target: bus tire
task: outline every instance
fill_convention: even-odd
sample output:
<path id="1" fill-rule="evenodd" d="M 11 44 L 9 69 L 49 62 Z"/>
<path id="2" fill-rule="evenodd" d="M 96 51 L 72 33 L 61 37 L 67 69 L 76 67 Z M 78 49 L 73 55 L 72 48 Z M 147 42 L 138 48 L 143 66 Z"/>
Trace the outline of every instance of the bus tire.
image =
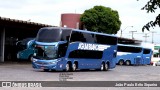
<path id="1" fill-rule="evenodd" d="M 103 63 L 102 62 L 100 69 L 102 71 L 104 71 L 105 64 Z"/>
<path id="2" fill-rule="evenodd" d="M 105 63 L 104 71 L 108 71 L 109 67 L 109 64 L 107 63 Z"/>
<path id="3" fill-rule="evenodd" d="M 125 64 L 124 63 L 123 59 L 122 61 L 121 59 L 118 64 L 121 65 Z"/>
<path id="4" fill-rule="evenodd" d="M 70 71 L 70 64 L 68 63 L 67 62 L 65 71 Z"/>
<path id="5" fill-rule="evenodd" d="M 77 64 L 75 62 L 72 66 L 72 71 L 76 71 L 77 67 Z"/>
<path id="6" fill-rule="evenodd" d="M 131 63 L 128 59 L 125 63 L 127 66 L 131 65 Z"/>

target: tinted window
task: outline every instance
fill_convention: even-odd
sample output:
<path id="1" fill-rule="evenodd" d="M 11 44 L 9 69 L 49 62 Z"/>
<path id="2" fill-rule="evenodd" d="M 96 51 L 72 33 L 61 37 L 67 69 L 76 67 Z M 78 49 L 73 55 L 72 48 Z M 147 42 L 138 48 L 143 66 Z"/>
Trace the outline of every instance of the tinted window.
<path id="1" fill-rule="evenodd" d="M 62 34 L 61 39 L 63 41 L 69 41 L 70 36 L 71 32 L 71 30 L 62 30 Z"/>
<path id="2" fill-rule="evenodd" d="M 61 29 L 54 29 L 46 28 L 44 29 L 40 29 L 37 35 L 36 40 L 40 42 L 56 42 L 60 40 L 61 38 Z"/>
<path id="3" fill-rule="evenodd" d="M 86 42 L 90 43 L 94 43 L 95 42 L 94 35 L 95 34 L 87 33 L 83 33 L 83 35 L 86 40 Z"/>
<path id="4" fill-rule="evenodd" d="M 63 44 L 59 44 L 58 51 L 59 57 L 64 57 L 66 54 L 67 49 L 68 45 L 69 44 L 65 43 Z"/>
<path id="5" fill-rule="evenodd" d="M 98 51 L 84 50 L 75 50 L 71 52 L 70 51 L 69 58 L 81 58 L 94 59 L 101 59 L 103 54 L 103 52 L 102 51 Z"/>
<path id="6" fill-rule="evenodd" d="M 150 53 L 150 49 L 144 49 L 143 54 L 149 54 Z"/>
<path id="7" fill-rule="evenodd" d="M 96 39 L 97 43 L 102 44 L 115 45 L 117 44 L 117 37 L 108 36 L 100 35 L 96 35 Z"/>
<path id="8" fill-rule="evenodd" d="M 30 41 L 34 39 L 35 38 L 27 38 L 25 39 L 24 39 L 20 41 L 19 41 L 16 43 L 17 47 L 17 48 L 19 51 L 22 50 L 26 49 L 28 45 L 29 46 L 32 45 L 33 41 Z"/>
<path id="9" fill-rule="evenodd" d="M 122 46 L 118 46 L 118 51 L 125 52 L 138 53 L 142 51 L 142 48 L 138 47 L 134 47 Z"/>
<path id="10" fill-rule="evenodd" d="M 82 32 L 72 31 L 72 33 L 71 37 L 70 42 L 74 42 L 78 41 L 82 42 L 86 42 L 86 39 L 84 37 Z"/>

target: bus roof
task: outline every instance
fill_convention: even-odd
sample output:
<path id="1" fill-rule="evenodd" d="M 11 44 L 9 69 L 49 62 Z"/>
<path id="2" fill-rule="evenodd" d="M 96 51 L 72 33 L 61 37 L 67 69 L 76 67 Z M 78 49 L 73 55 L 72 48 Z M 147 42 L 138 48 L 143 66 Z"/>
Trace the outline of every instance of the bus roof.
<path id="1" fill-rule="evenodd" d="M 57 29 L 68 30 L 81 32 L 88 33 L 96 34 L 108 36 L 116 37 L 118 36 L 114 35 L 103 33 L 96 32 L 84 30 L 75 29 L 71 28 L 57 27 L 44 27 L 40 29 Z"/>
<path id="2" fill-rule="evenodd" d="M 90 31 L 84 30 L 73 29 L 71 30 L 76 31 L 88 33 L 96 34 L 108 36 L 117 37 L 116 35 L 109 34 L 97 32 Z"/>

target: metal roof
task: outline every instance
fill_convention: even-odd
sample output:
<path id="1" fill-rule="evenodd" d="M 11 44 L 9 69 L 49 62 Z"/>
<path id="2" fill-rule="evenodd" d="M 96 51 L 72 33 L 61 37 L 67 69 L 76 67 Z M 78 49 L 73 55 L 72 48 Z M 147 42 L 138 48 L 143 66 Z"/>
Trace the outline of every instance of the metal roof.
<path id="1" fill-rule="evenodd" d="M 48 27 L 53 25 L 51 25 L 43 24 L 34 22 L 26 21 L 14 19 L 2 17 L 0 17 L 0 21 L 6 21 L 18 23 L 29 24 L 34 25 Z"/>

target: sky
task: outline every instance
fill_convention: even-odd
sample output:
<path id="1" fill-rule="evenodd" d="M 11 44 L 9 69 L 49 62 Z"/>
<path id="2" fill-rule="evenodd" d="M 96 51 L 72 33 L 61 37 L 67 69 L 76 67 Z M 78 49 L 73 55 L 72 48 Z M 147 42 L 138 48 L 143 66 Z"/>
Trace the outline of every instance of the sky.
<path id="1" fill-rule="evenodd" d="M 153 28 L 150 29 L 150 33 L 149 31 L 145 30 L 145 32 L 142 32 L 142 27 L 148 22 L 155 19 L 155 18 L 160 10 L 156 10 L 156 13 L 148 13 L 144 10 L 140 9 L 150 0 L 138 0 L 140 1 L 134 0 L 0 0 L 0 17 L 4 17 L 8 18 L 21 20 L 34 22 L 38 23 L 47 24 L 55 26 L 59 26 L 60 24 L 61 14 L 66 13 L 74 13 L 83 14 L 84 11 L 88 9 L 92 8 L 97 5 L 101 5 L 107 7 L 109 7 L 114 10 L 117 10 L 119 14 L 122 24 L 118 33 L 117 32 L 117 36 L 121 35 L 120 31 L 122 30 L 122 37 L 128 38 L 132 38 L 132 34 L 131 31 L 137 31 L 133 34 L 133 38 L 139 40 L 150 42 L 152 42 L 152 34 L 151 32 L 155 32 L 153 35 L 153 42 L 156 43 L 160 43 L 160 39 L 158 39 L 160 35 L 160 29 L 158 26 L 153 29 Z M 145 39 L 144 37 L 145 33 L 148 36 L 150 36 Z"/>

